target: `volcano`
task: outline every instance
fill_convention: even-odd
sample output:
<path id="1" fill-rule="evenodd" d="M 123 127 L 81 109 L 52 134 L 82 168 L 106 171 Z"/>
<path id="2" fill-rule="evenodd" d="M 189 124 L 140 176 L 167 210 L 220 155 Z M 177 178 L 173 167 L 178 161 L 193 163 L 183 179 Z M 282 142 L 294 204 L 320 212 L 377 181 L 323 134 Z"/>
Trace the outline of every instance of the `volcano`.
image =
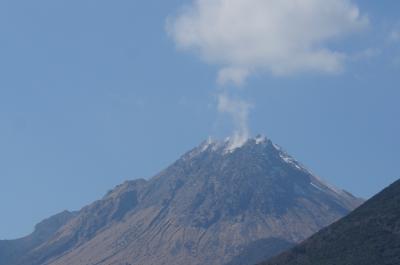
<path id="1" fill-rule="evenodd" d="M 36 231 L 26 238 L 10 241 L 0 241 L 0 265 L 171 265 L 194 265 L 253 264 L 279 253 L 302 241 L 350 212 L 364 202 L 349 193 L 326 183 L 267 138 L 259 136 L 248 140 L 242 146 L 234 146 L 230 140 L 220 141 L 207 140 L 181 157 L 169 167 L 148 180 L 140 179 L 125 182 L 112 190 L 101 199 L 77 212 L 65 212 L 46 221 L 52 225 L 44 232 Z"/>

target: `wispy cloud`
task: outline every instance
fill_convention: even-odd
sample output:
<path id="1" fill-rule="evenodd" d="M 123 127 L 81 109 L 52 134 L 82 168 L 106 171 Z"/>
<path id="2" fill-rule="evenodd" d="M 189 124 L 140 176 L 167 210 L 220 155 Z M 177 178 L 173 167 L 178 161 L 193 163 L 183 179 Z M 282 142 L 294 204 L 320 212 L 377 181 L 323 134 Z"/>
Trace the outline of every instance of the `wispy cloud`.
<path id="1" fill-rule="evenodd" d="M 392 42 L 400 42 L 400 27 L 396 27 L 394 28 L 393 28 L 389 35 L 389 41 Z"/>
<path id="2" fill-rule="evenodd" d="M 368 48 L 363 50 L 362 50 L 355 53 L 350 56 L 349 59 L 352 59 L 352 61 L 361 61 L 371 59 L 380 56 L 382 53 L 382 49 L 380 48 Z"/>
<path id="3" fill-rule="evenodd" d="M 219 85 L 224 85 L 229 83 L 233 83 L 234 85 L 241 86 L 245 83 L 246 78 L 249 76 L 250 72 L 249 70 L 244 68 L 227 67 L 222 69 L 219 72 L 217 81 Z"/>

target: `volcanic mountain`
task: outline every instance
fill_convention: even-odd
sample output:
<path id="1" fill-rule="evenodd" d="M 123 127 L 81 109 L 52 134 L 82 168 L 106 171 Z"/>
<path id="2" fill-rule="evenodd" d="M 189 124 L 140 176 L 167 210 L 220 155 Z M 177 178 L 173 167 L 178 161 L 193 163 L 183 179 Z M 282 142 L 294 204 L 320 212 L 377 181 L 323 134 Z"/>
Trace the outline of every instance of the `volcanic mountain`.
<path id="1" fill-rule="evenodd" d="M 263 265 L 318 265 L 322 264 L 327 265 L 396 265 L 400 264 L 400 180 L 399 180 L 368 201 L 349 215 L 321 231 L 293 249 L 267 262 L 261 264 Z"/>
<path id="2" fill-rule="evenodd" d="M 287 249 L 347 214 L 361 204 L 361 200 L 344 191 L 327 184 L 308 170 L 279 147 L 263 136 L 247 140 L 242 146 L 234 146 L 232 141 L 207 141 L 185 154 L 173 164 L 149 180 L 140 179 L 126 182 L 112 190 L 101 199 L 75 213 L 65 213 L 47 220 L 52 224 L 46 232 L 36 232 L 27 238 L 13 241 L 0 241 L 0 265 L 162 265 L 166 264 L 183 265 L 219 265 L 238 262 L 242 265 L 258 262 Z"/>

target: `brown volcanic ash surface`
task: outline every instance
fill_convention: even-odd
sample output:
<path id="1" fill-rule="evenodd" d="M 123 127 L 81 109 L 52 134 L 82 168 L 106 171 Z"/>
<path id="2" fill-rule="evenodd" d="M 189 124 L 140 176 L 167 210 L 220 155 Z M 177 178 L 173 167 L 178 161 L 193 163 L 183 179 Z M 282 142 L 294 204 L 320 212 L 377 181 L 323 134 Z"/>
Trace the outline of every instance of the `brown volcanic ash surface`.
<path id="1" fill-rule="evenodd" d="M 361 200 L 344 191 L 335 188 L 323 182 L 285 152 L 266 138 L 259 137 L 249 140 L 242 146 L 236 149 L 230 148 L 230 141 L 220 142 L 207 141 L 184 155 L 169 167 L 151 179 L 130 181 L 118 186 L 102 199 L 73 214 L 67 214 L 57 228 L 43 239 L 22 249 L 13 241 L 0 241 L 0 265 L 127 265 L 195 265 L 206 264 L 210 265 L 254 263 L 276 254 L 301 241 L 340 218 L 361 204 Z M 17 258 L 10 254 L 19 251 Z"/>

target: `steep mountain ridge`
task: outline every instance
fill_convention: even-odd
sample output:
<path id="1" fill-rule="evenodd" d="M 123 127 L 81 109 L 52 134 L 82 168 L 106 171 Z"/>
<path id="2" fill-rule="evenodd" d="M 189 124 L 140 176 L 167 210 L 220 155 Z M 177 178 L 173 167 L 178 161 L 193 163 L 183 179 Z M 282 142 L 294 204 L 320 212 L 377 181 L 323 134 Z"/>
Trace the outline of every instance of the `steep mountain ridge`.
<path id="1" fill-rule="evenodd" d="M 322 264 L 327 265 L 395 265 L 400 264 L 400 180 L 394 183 L 375 196 L 353 212 L 344 218 L 319 232 L 304 242 L 290 250 L 260 265 L 318 265 Z"/>
<path id="2" fill-rule="evenodd" d="M 27 253 L 15 265 L 65 265 L 69 264 L 80 265 L 96 264 L 101 265 L 122 265 L 201 264 L 220 265 L 231 261 L 234 257 L 238 257 L 256 241 L 268 242 L 275 239 L 285 243 L 283 249 L 303 240 L 323 227 L 340 218 L 359 205 L 362 201 L 348 193 L 335 188 L 323 182 L 280 148 L 264 137 L 257 137 L 249 140 L 241 146 L 232 149 L 230 141 L 207 141 L 185 154 L 168 168 L 149 180 L 138 180 L 126 182 L 107 194 L 104 198 L 84 208 L 56 232 L 51 238 Z M 271 249 L 254 255 L 254 261 L 259 261 L 278 252 L 271 243 Z"/>

